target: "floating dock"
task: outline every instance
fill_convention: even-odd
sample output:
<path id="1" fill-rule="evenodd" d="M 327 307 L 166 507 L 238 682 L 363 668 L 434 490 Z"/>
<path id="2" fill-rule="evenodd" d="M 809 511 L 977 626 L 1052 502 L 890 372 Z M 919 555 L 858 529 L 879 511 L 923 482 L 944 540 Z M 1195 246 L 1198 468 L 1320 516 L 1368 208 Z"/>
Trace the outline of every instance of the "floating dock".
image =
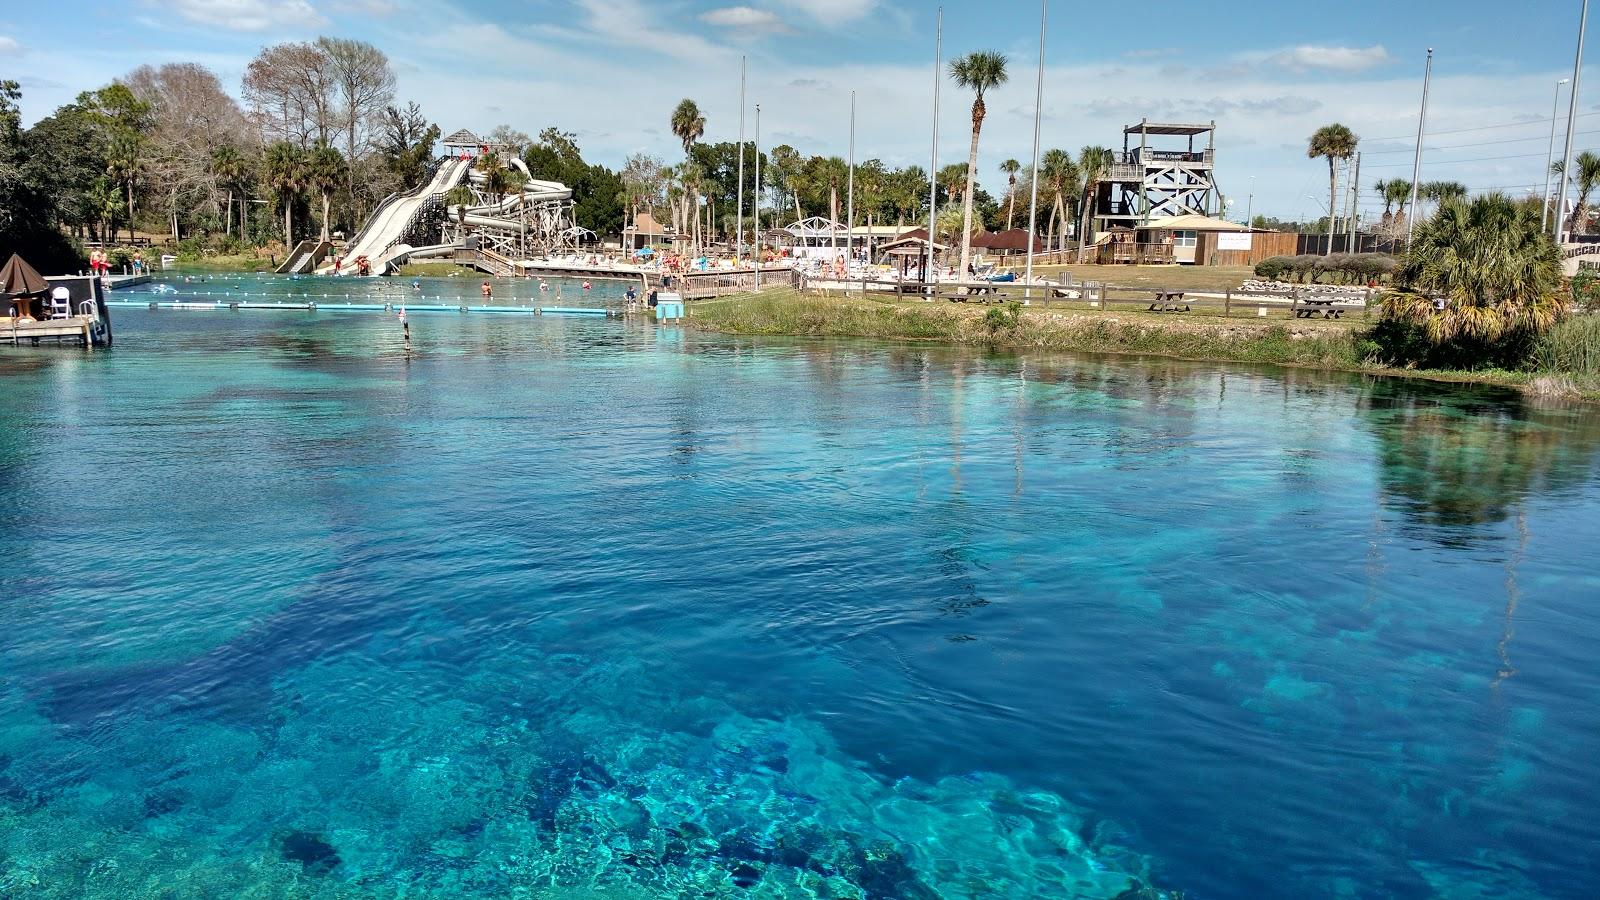
<path id="1" fill-rule="evenodd" d="M 605 317 L 622 315 L 622 311 L 598 307 L 544 307 L 477 305 L 453 303 L 391 303 L 319 302 L 313 299 L 301 301 L 275 301 L 236 299 L 224 299 L 212 301 L 123 299 L 106 300 L 107 306 L 156 310 L 266 310 L 352 312 L 397 312 L 403 309 L 408 313 L 425 312 L 454 313 L 481 313 L 523 315 L 576 315 Z"/>

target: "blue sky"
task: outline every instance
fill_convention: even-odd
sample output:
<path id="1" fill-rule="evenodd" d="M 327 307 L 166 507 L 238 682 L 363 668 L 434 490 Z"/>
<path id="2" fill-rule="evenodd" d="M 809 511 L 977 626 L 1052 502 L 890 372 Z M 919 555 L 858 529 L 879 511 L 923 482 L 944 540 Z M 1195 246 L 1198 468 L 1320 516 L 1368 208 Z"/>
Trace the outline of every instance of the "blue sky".
<path id="1" fill-rule="evenodd" d="M 762 145 L 789 141 L 804 152 L 847 153 L 849 91 L 858 93 L 857 156 L 895 164 L 928 163 L 935 3 L 894 0 L 529 0 L 521 2 L 423 2 L 419 0 L 60 0 L 15 8 L 0 29 L 0 76 L 22 81 L 27 121 L 141 64 L 191 60 L 211 67 L 233 91 L 249 58 L 264 44 L 331 34 L 367 39 L 391 55 L 403 99 L 416 99 L 446 131 L 507 123 L 533 134 L 548 124 L 577 132 L 587 157 L 612 165 L 638 150 L 674 160 L 681 152 L 666 127 L 667 111 L 682 96 L 697 99 L 708 117 L 708 140 L 737 138 L 739 57 L 750 59 L 750 102 L 762 102 Z M 1224 192 L 1261 213 L 1297 218 L 1319 215 L 1327 189 L 1325 165 L 1304 157 L 1305 139 L 1318 125 L 1341 120 L 1363 137 L 1363 186 L 1380 177 L 1409 176 L 1424 53 L 1437 50 L 1423 176 L 1518 192 L 1540 187 L 1555 80 L 1571 74 L 1579 0 L 1379 2 L 1353 0 L 1320 8 L 1277 2 L 1054 3 L 1048 46 L 1043 144 L 1074 150 L 1088 142 L 1120 147 L 1121 126 L 1141 119 L 1217 122 L 1219 181 Z M 998 189 L 1000 160 L 1030 155 L 1038 5 L 1029 0 L 946 3 L 945 56 L 977 49 L 999 49 L 1011 58 L 1012 82 L 991 97 L 979 178 Z M 946 82 L 940 163 L 964 160 L 970 101 Z M 1600 73 L 1587 72 L 1580 102 L 1578 149 L 1600 145 Z M 1137 9 L 1154 38 L 1131 40 L 1122 25 Z"/>

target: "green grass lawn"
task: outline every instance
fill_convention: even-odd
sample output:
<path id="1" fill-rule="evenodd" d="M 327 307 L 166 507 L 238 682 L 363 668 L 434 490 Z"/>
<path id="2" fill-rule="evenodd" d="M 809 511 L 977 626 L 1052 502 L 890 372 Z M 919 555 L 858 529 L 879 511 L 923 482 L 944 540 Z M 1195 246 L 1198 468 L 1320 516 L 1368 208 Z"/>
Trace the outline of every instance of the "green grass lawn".
<path id="1" fill-rule="evenodd" d="M 1094 281 L 1112 285 L 1154 290 L 1161 289 L 1190 291 L 1222 291 L 1238 289 L 1244 280 L 1255 277 L 1252 267 L 1192 266 L 1171 265 L 1159 266 L 1105 266 L 1084 264 L 1080 265 L 1035 266 L 1035 275 L 1053 279 L 1063 272 L 1070 273 L 1074 281 Z M 1023 271 L 1019 265 L 1015 270 Z"/>

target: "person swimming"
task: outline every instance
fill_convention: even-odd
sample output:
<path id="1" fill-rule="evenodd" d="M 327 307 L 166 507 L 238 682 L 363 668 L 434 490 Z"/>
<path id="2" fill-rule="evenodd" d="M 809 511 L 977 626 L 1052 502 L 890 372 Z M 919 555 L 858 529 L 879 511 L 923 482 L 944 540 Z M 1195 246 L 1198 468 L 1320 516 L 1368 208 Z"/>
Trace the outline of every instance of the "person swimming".
<path id="1" fill-rule="evenodd" d="M 421 291 L 421 286 L 420 281 L 414 280 L 411 286 L 414 291 Z"/>
<path id="2" fill-rule="evenodd" d="M 591 290 L 591 285 L 589 281 L 586 280 L 582 282 L 582 290 L 587 291 Z"/>

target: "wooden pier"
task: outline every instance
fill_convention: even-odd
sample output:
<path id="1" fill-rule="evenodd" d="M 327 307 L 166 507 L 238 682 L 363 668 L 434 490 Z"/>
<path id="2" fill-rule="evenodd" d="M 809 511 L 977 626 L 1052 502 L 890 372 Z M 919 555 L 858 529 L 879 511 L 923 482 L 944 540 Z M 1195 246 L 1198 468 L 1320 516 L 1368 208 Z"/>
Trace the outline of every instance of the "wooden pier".
<path id="1" fill-rule="evenodd" d="M 105 297 L 104 283 L 92 276 L 55 276 L 46 278 L 50 292 L 65 288 L 68 298 L 54 315 L 50 315 L 50 299 L 33 301 L 19 313 L 0 316 L 0 345 L 23 346 L 40 346 L 44 344 L 80 346 L 87 350 L 110 347 L 112 343 L 111 320 Z"/>

